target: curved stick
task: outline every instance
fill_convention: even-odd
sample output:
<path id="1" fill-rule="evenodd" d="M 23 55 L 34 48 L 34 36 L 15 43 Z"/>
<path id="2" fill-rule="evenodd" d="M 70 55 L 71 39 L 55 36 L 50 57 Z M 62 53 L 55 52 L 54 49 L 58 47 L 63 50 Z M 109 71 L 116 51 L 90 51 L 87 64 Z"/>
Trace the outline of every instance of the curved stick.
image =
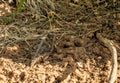
<path id="1" fill-rule="evenodd" d="M 115 47 L 113 41 L 107 39 L 103 37 L 102 36 L 100 33 L 97 33 L 96 37 L 97 37 L 99 41 L 100 41 L 110 50 L 112 57 L 112 69 L 110 73 L 108 83 L 114 83 L 117 78 L 117 65 L 118 67 L 117 60 L 117 52 Z"/>

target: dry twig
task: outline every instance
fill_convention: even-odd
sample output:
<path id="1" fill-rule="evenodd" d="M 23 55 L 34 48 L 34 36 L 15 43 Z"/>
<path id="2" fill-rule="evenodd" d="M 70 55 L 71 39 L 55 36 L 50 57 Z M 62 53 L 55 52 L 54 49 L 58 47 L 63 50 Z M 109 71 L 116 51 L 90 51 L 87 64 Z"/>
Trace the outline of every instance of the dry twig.
<path id="1" fill-rule="evenodd" d="M 112 43 L 114 42 L 103 37 L 102 36 L 100 33 L 96 33 L 98 34 L 96 35 L 99 40 L 100 41 L 110 50 L 112 57 L 112 69 L 110 73 L 108 83 L 114 83 L 117 78 L 117 65 L 118 67 L 117 60 L 117 53 L 116 49 L 114 45 L 116 44 Z"/>

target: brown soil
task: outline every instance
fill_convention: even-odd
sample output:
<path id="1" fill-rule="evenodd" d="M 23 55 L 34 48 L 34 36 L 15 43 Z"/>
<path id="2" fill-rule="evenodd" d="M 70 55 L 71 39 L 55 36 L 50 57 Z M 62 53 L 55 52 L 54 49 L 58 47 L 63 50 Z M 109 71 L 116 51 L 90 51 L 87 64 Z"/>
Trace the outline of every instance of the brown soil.
<path id="1" fill-rule="evenodd" d="M 111 61 L 112 60 L 111 53 L 96 37 L 97 32 L 101 33 L 104 37 L 113 41 L 116 45 L 120 46 L 120 10 L 117 3 L 120 3 L 116 0 L 116 3 L 108 2 L 102 2 L 96 3 L 91 0 L 85 2 L 77 0 L 65 0 L 67 1 L 61 0 L 54 0 L 55 6 L 56 8 L 55 12 L 51 11 L 44 17 L 40 19 L 34 14 L 28 11 L 18 12 L 14 15 L 12 14 L 12 19 L 5 21 L 5 19 L 11 16 L 11 15 L 4 16 L 0 17 L 0 55 L 0 83 L 107 83 L 110 72 L 112 66 Z M 116 46 L 118 55 L 118 70 L 116 83 L 120 83 L 120 50 Z M 106 5 L 104 4 L 109 3 Z"/>

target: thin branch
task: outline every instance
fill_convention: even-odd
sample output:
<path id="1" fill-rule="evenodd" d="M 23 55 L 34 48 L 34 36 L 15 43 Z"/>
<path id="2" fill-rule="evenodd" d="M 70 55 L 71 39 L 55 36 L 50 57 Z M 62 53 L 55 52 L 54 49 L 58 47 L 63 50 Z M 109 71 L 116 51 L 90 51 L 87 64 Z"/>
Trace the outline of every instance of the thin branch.
<path id="1" fill-rule="evenodd" d="M 102 36 L 100 33 L 97 33 L 96 37 L 97 37 L 99 41 L 100 41 L 110 50 L 112 57 L 112 67 L 109 77 L 108 83 L 114 83 L 117 78 L 117 65 L 118 67 L 117 60 L 117 51 L 115 46 L 114 45 L 113 41 L 107 39 L 103 37 Z"/>

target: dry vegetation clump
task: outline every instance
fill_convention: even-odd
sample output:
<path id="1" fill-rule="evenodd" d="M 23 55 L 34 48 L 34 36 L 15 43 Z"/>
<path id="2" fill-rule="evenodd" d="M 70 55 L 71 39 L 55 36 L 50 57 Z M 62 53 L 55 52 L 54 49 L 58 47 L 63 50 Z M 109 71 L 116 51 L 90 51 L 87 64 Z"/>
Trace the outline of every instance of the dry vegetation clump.
<path id="1" fill-rule="evenodd" d="M 7 83 L 22 82 L 28 83 L 32 82 L 39 83 L 68 83 L 86 83 L 84 82 L 93 83 L 107 83 L 110 72 L 111 66 L 111 52 L 105 47 L 99 41 L 96 37 L 96 33 L 100 33 L 104 37 L 108 39 L 113 40 L 119 48 L 120 42 L 120 20 L 119 22 L 120 16 L 119 1 L 117 0 L 112 1 L 102 0 L 56 0 L 19 0 L 16 4 L 16 8 L 12 6 L 12 14 L 0 18 L 0 82 Z M 118 65 L 118 77 L 116 81 L 120 83 L 120 65 Z M 120 53 L 118 48 L 118 63 L 120 63 Z"/>
<path id="2" fill-rule="evenodd" d="M 24 4 L 26 8 L 39 17 L 41 16 L 45 17 L 44 16 L 48 15 L 49 12 L 53 10 L 54 11 L 55 10 L 55 6 L 53 2 L 50 0 L 34 0 L 36 1 L 32 0 L 26 0 Z"/>

